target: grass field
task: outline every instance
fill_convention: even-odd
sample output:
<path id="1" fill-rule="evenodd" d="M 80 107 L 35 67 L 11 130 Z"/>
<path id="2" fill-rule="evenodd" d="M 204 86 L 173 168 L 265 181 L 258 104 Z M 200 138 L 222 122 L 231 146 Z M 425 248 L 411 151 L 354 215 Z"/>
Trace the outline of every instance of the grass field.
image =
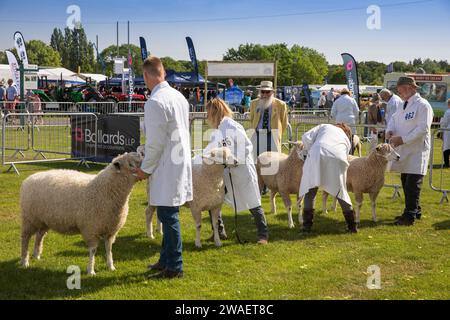
<path id="1" fill-rule="evenodd" d="M 203 249 L 194 247 L 195 230 L 192 217 L 186 208 L 181 209 L 185 278 L 168 281 L 146 280 L 144 276 L 147 265 L 158 260 L 161 238 L 158 234 L 155 240 L 146 239 L 144 211 L 146 205 L 145 182 L 138 183 L 131 196 L 129 216 L 126 224 L 119 234 L 113 249 L 116 271 L 112 273 L 106 269 L 103 246 L 99 246 L 96 263 L 97 276 L 93 277 L 86 276 L 88 256 L 87 249 L 80 236 L 65 236 L 50 232 L 45 239 L 43 255 L 41 261 L 31 260 L 31 267 L 26 270 L 19 268 L 20 236 L 19 191 L 22 180 L 35 172 L 52 168 L 76 168 L 76 162 L 19 165 L 20 177 L 13 173 L 5 173 L 7 166 L 1 168 L 0 183 L 0 299 L 450 299 L 450 207 L 448 203 L 438 205 L 442 194 L 431 191 L 426 178 L 422 196 L 423 218 L 412 227 L 392 227 L 393 217 L 402 212 L 403 198 L 391 201 L 392 188 L 383 188 L 378 200 L 378 224 L 371 221 L 370 206 L 367 195 L 362 210 L 360 232 L 354 235 L 344 233 L 345 225 L 341 212 L 324 214 L 317 210 L 312 235 L 301 235 L 298 227 L 288 230 L 286 212 L 279 196 L 277 200 L 278 215 L 266 213 L 270 230 L 270 243 L 266 246 L 256 246 L 256 229 L 249 212 L 240 213 L 238 229 L 241 237 L 250 242 L 244 245 L 238 244 L 234 235 L 234 214 L 228 207 L 224 207 L 224 221 L 231 240 L 223 241 L 223 247 L 218 248 L 205 240 L 211 235 L 209 220 L 205 212 L 202 234 Z M 67 290 L 67 266 L 80 265 L 82 276 L 80 290 Z M 381 290 L 369 290 L 366 286 L 367 268 L 372 265 L 380 266 L 381 273 Z M 450 172 L 447 168 L 442 177 L 436 172 L 435 180 L 450 188 Z M 85 172 L 95 173 L 102 169 L 102 165 L 92 165 L 90 169 L 79 168 Z M 263 196 L 263 209 L 269 211 L 268 196 Z M 434 163 L 440 163 L 441 156 L 437 145 Z M 319 210 L 321 200 L 319 196 L 317 204 Z"/>

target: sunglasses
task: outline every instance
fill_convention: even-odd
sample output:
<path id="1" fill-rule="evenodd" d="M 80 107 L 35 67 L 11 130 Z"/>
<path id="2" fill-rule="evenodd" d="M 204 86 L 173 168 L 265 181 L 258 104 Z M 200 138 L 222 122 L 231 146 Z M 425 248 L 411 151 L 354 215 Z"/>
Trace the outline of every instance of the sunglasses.
<path id="1" fill-rule="evenodd" d="M 265 91 L 267 90 L 263 90 L 262 89 L 261 94 L 268 94 L 272 92 L 272 91 L 269 90 Z"/>

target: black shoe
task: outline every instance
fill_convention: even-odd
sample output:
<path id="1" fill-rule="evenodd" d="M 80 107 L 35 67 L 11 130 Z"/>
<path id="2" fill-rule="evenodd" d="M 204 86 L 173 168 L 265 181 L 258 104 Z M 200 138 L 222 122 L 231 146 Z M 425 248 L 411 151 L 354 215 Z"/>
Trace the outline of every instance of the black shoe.
<path id="1" fill-rule="evenodd" d="M 182 278 L 183 276 L 183 271 L 173 271 L 166 269 L 158 273 L 146 276 L 148 277 L 146 278 L 153 279 L 165 279 Z"/>
<path id="2" fill-rule="evenodd" d="M 394 225 L 399 226 L 410 226 L 414 224 L 414 218 L 406 215 L 404 215 L 396 221 L 395 220 Z"/>
<path id="3" fill-rule="evenodd" d="M 148 269 L 150 270 L 159 271 L 164 271 L 166 269 L 158 260 L 158 262 L 152 265 L 148 265 Z"/>

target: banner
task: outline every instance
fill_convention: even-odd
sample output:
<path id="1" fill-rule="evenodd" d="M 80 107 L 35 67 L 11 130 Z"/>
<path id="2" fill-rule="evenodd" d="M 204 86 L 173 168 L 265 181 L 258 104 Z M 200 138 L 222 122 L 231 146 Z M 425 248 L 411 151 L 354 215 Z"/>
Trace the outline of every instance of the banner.
<path id="1" fill-rule="evenodd" d="M 198 65 L 195 50 L 192 39 L 190 37 L 186 37 L 190 58 L 192 63 L 194 67 L 194 71 L 196 79 L 194 80 L 197 82 L 199 81 L 198 76 Z"/>
<path id="2" fill-rule="evenodd" d="M 18 70 L 19 66 L 18 62 L 17 62 L 16 58 L 13 53 L 9 51 L 5 51 L 5 53 L 6 53 L 12 76 L 12 78 L 17 89 L 19 94 L 20 94 L 20 71 Z"/>
<path id="3" fill-rule="evenodd" d="M 97 132 L 95 132 L 95 119 L 90 117 L 80 116 L 71 116 L 72 150 L 72 156 L 76 158 L 87 158 L 95 162 L 104 162 L 109 163 L 117 156 L 126 152 L 135 152 L 140 143 L 140 123 L 139 116 L 107 115 L 99 115 L 97 122 Z M 95 142 L 97 142 L 97 157 L 91 158 L 95 153 Z"/>
<path id="4" fill-rule="evenodd" d="M 140 43 L 141 52 L 142 60 L 145 61 L 145 60 L 148 56 L 147 48 L 145 39 L 143 37 L 139 37 Z"/>
<path id="5" fill-rule="evenodd" d="M 22 33 L 17 31 L 14 35 L 14 39 L 15 47 L 17 51 L 19 58 L 23 64 L 26 69 L 28 65 L 28 59 L 25 46 L 25 42 Z"/>
<path id="6" fill-rule="evenodd" d="M 352 55 L 346 53 L 341 54 L 344 63 L 345 77 L 346 75 L 348 89 L 352 92 L 355 99 L 358 105 L 358 107 L 360 106 L 359 95 L 359 83 L 358 78 L 357 65 L 355 60 Z"/>

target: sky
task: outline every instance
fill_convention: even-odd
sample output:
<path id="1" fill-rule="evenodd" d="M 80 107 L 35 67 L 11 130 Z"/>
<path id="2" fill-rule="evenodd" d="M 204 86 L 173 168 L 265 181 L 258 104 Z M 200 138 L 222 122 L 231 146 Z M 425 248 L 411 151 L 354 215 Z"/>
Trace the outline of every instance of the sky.
<path id="1" fill-rule="evenodd" d="M 13 35 L 15 31 L 21 31 L 26 41 L 36 39 L 49 43 L 53 27 L 64 29 L 71 14 L 66 12 L 69 6 L 74 5 L 80 7 L 81 21 L 89 40 L 93 42 L 99 36 L 99 51 L 116 42 L 116 21 L 119 21 L 119 43 L 127 43 L 127 21 L 130 21 L 130 42 L 139 46 L 139 35 L 147 40 L 147 47 L 151 54 L 162 57 L 167 56 L 182 60 L 189 60 L 185 37 L 189 36 L 193 39 L 198 60 L 221 60 L 228 48 L 236 48 L 243 43 L 257 43 L 262 44 L 285 43 L 289 46 L 296 44 L 313 48 L 324 54 L 330 64 L 342 64 L 340 53 L 349 52 L 359 61 L 373 60 L 386 63 L 399 60 L 407 62 L 415 58 L 445 59 L 450 61 L 450 0 L 349 0 L 343 1 L 321 0 L 224 0 L 220 1 L 192 0 L 188 1 L 174 0 L 153 1 L 133 0 L 120 1 L 64 0 L 20 1 L 0 0 L 0 51 L 14 46 Z M 368 29 L 367 24 L 373 13 L 366 10 L 372 5 L 380 7 L 380 29 Z"/>

